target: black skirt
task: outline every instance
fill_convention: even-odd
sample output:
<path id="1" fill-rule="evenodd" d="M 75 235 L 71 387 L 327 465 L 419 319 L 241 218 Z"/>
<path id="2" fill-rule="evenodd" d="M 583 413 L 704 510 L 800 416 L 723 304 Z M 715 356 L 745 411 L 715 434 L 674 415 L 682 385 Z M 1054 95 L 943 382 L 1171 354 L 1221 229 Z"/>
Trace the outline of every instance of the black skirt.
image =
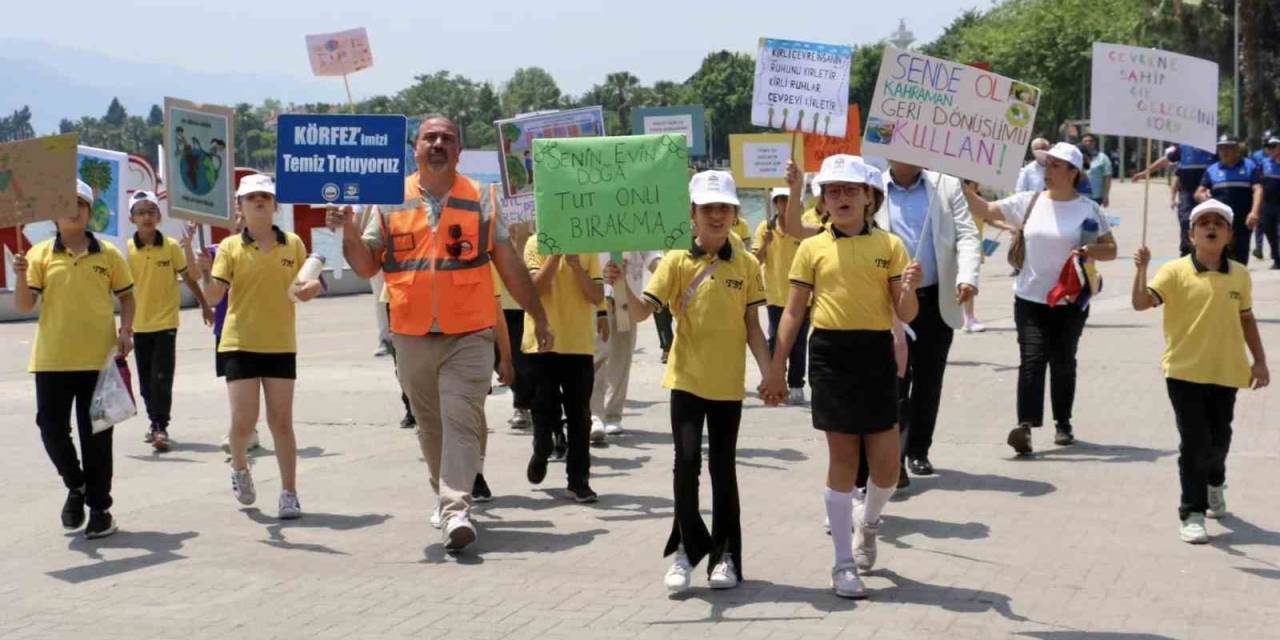
<path id="1" fill-rule="evenodd" d="M 810 353 L 809 373 L 812 392 L 811 406 L 813 425 L 818 430 L 854 435 L 866 435 L 892 429 L 897 423 L 897 367 L 894 353 L 892 333 L 888 331 L 814 329 L 809 341 Z"/>
<path id="2" fill-rule="evenodd" d="M 229 381 L 259 378 L 296 379 L 296 353 L 264 353 L 241 351 L 219 352 L 224 376 Z"/>

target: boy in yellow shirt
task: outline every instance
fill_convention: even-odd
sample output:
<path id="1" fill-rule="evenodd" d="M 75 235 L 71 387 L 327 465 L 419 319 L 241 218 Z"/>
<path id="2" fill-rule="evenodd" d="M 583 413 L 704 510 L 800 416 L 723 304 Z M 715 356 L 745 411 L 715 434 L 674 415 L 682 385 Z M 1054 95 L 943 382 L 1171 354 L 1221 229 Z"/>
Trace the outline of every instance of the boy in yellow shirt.
<path id="1" fill-rule="evenodd" d="M 766 308 L 769 324 L 769 346 L 771 354 L 775 349 L 779 325 L 789 290 L 788 274 L 802 239 L 786 233 L 779 224 L 788 207 L 790 190 L 784 186 L 771 190 L 771 214 L 757 226 L 753 254 L 760 261 L 764 274 L 767 301 Z M 807 311 L 789 356 L 787 379 L 789 391 L 788 404 L 801 405 L 805 402 L 805 376 L 807 365 L 809 319 Z"/>
<path id="2" fill-rule="evenodd" d="M 56 221 L 57 235 L 32 247 L 25 256 L 14 256 L 15 304 L 20 313 L 32 311 L 38 297 L 43 301 L 28 368 L 35 375 L 37 418 L 44 447 L 69 492 L 60 516 L 64 529 L 76 530 L 86 523 L 84 509 L 87 503 L 91 514 L 84 532 L 87 539 L 109 536 L 118 528 L 109 510 L 112 505 L 112 427 L 93 434 L 90 406 L 99 373 L 113 348 L 122 359 L 131 351 L 134 313 L 133 281 L 123 255 L 111 244 L 97 240 L 87 229 L 94 195 L 90 186 L 77 179 L 77 211 Z M 74 405 L 82 465 L 71 438 L 71 420 Z M 118 332 L 115 325 L 115 301 L 118 297 L 122 314 Z"/>
<path id="3" fill-rule="evenodd" d="M 158 228 L 161 218 L 158 198 L 151 192 L 138 190 L 129 199 L 129 215 L 137 230 L 128 243 L 128 264 L 136 286 L 137 312 L 135 322 L 135 361 L 138 372 L 138 388 L 146 407 L 150 426 L 144 439 L 158 451 L 169 451 L 170 445 L 167 429 L 169 425 L 176 351 L 176 337 L 181 299 L 177 282 L 179 275 L 200 305 L 206 326 L 213 325 L 213 311 L 207 302 L 199 285 L 189 272 L 186 253 L 178 241 L 163 235 Z M 189 246 L 190 235 L 182 241 Z"/>
<path id="4" fill-rule="evenodd" d="M 1190 254 L 1163 265 L 1149 285 L 1146 280 L 1151 251 L 1142 246 L 1135 255 L 1136 268 L 1132 294 L 1133 308 L 1139 311 L 1164 305 L 1164 328 L 1167 346 L 1163 358 L 1163 367 L 1181 441 L 1178 462 L 1181 482 L 1180 537 L 1185 543 L 1200 544 L 1209 542 L 1203 519 L 1227 515 L 1225 496 L 1226 458 L 1229 450 L 1236 393 L 1239 388 L 1258 389 L 1269 385 L 1269 373 L 1256 319 L 1252 313 L 1251 280 L 1246 267 L 1230 258 L 1233 213 L 1230 207 L 1212 198 L 1195 207 L 1190 214 L 1189 239 L 1193 248 Z M 1251 366 L 1245 354 L 1246 345 L 1254 360 Z"/>
<path id="5" fill-rule="evenodd" d="M 676 555 L 663 580 L 672 593 L 688 589 L 693 568 L 708 555 L 708 579 L 712 589 L 735 588 L 742 579 L 742 538 L 736 468 L 736 447 L 744 397 L 745 347 L 749 347 L 763 375 L 768 365 L 768 347 L 759 324 L 757 309 L 766 302 L 759 261 L 729 238 L 740 204 L 732 175 L 719 170 L 697 173 L 690 182 L 691 215 L 694 238 L 689 249 L 667 251 L 640 299 L 628 288 L 632 318 L 637 322 L 667 305 L 677 319 L 675 338 L 662 385 L 671 390 L 671 422 L 675 450 L 674 491 L 675 512 L 664 556 Z M 709 533 L 699 511 L 698 491 L 704 423 L 709 438 L 708 465 L 712 487 L 712 529 Z M 622 276 L 614 265 L 606 276 L 612 282 Z"/>
<path id="6" fill-rule="evenodd" d="M 604 297 L 601 268 L 596 254 L 568 255 L 542 255 L 535 240 L 526 244 L 525 259 L 553 332 L 557 337 L 552 351 L 540 352 L 533 320 L 526 313 L 521 351 L 528 355 L 531 370 L 536 378 L 533 414 L 534 431 L 533 452 L 527 468 L 527 478 L 533 484 L 540 484 L 546 475 L 548 459 L 553 450 L 553 433 L 560 429 L 562 411 L 567 429 L 566 471 L 569 497 L 580 503 L 593 503 L 599 498 L 589 485 L 590 456 L 589 452 L 590 400 L 594 382 L 593 364 L 596 318 L 602 307 Z"/>

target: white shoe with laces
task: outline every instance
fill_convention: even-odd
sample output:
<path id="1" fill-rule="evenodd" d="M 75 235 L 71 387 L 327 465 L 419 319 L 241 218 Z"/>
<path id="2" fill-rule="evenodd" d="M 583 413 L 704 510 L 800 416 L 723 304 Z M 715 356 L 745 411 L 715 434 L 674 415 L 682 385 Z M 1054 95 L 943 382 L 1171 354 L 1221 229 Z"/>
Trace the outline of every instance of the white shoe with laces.
<path id="1" fill-rule="evenodd" d="M 589 439 L 591 443 L 604 443 L 606 436 L 606 431 L 603 423 L 597 416 L 592 416 L 591 421 L 591 426 Z"/>
<path id="2" fill-rule="evenodd" d="M 789 388 L 788 403 L 790 405 L 796 406 L 805 404 L 806 400 L 804 388 L 800 387 L 801 388 Z"/>
<path id="3" fill-rule="evenodd" d="M 674 561 L 666 573 L 664 579 L 664 583 L 666 587 L 670 592 L 675 593 L 681 592 L 690 588 L 691 575 L 693 568 L 682 548 L 679 548 L 676 552 Z"/>
<path id="4" fill-rule="evenodd" d="M 975 319 L 966 319 L 964 326 L 964 331 L 967 333 L 980 333 L 985 332 L 986 328 L 983 324 Z"/>
<path id="5" fill-rule="evenodd" d="M 296 493 L 288 490 L 283 490 L 280 495 L 278 505 L 278 511 L 279 519 L 285 520 L 292 519 L 296 519 L 302 516 L 302 510 Z"/>
<path id="6" fill-rule="evenodd" d="M 857 566 L 846 564 L 834 567 L 832 571 L 832 586 L 836 595 L 843 598 L 856 599 L 863 599 L 867 597 L 865 587 L 858 574 Z"/>
<path id="7" fill-rule="evenodd" d="M 476 530 L 470 522 L 469 517 L 465 512 L 451 517 L 445 525 L 444 538 L 446 553 L 458 553 L 477 539 Z"/>
<path id="8" fill-rule="evenodd" d="M 718 590 L 735 588 L 739 583 L 735 566 L 731 558 L 725 556 L 713 569 L 709 579 L 710 587 Z"/>
<path id="9" fill-rule="evenodd" d="M 252 505 L 256 500 L 256 493 L 249 467 L 241 469 L 232 469 L 232 483 L 233 493 L 238 501 L 243 505 Z"/>
<path id="10" fill-rule="evenodd" d="M 429 519 L 430 526 L 435 529 L 440 529 L 442 525 L 442 506 L 438 500 L 437 503 Z"/>
<path id="11" fill-rule="evenodd" d="M 1204 525 L 1204 515 L 1193 513 L 1181 522 L 1180 531 L 1180 537 L 1183 542 L 1194 544 L 1204 544 L 1208 542 L 1209 538 Z"/>
<path id="12" fill-rule="evenodd" d="M 861 571 L 869 571 L 874 567 L 877 557 L 877 539 L 881 521 L 873 523 L 865 522 L 865 505 L 856 505 L 854 511 L 854 521 L 855 525 L 854 538 L 854 551 L 856 567 Z"/>
<path id="13" fill-rule="evenodd" d="M 1218 486 L 1208 486 L 1208 508 L 1205 515 L 1209 518 L 1218 519 L 1228 515 L 1227 505 L 1225 499 L 1225 492 L 1226 484 Z"/>
<path id="14" fill-rule="evenodd" d="M 610 436 L 616 436 L 625 433 L 620 421 L 612 420 L 614 421 L 604 421 L 604 427 L 605 433 Z"/>

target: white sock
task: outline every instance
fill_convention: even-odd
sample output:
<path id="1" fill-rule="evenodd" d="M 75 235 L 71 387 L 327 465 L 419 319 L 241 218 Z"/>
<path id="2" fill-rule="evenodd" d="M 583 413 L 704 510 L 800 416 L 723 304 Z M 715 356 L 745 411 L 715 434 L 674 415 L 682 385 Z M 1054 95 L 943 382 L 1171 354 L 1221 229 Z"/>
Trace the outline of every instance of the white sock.
<path id="1" fill-rule="evenodd" d="M 869 481 L 867 487 L 867 493 L 865 501 L 865 522 L 874 523 L 879 521 L 881 516 L 882 511 L 896 490 L 896 485 L 892 485 L 886 488 L 877 486 L 873 481 Z"/>
<path id="2" fill-rule="evenodd" d="M 859 489 L 855 487 L 851 494 L 852 496 L 852 501 L 854 506 L 865 505 L 865 489 Z"/>
<path id="3" fill-rule="evenodd" d="M 853 564 L 852 534 L 853 494 L 838 492 L 828 487 L 825 492 L 825 501 L 827 514 L 830 526 L 830 531 L 835 553 L 835 565 Z"/>
<path id="4" fill-rule="evenodd" d="M 483 475 L 485 456 L 481 454 L 478 469 L 477 467 L 477 472 L 479 475 Z"/>

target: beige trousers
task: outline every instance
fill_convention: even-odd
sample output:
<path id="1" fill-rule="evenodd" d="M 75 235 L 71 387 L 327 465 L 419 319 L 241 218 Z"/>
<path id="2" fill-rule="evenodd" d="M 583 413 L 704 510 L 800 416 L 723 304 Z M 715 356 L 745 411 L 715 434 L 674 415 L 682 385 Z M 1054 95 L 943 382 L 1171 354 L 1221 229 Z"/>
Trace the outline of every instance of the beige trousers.
<path id="1" fill-rule="evenodd" d="M 604 421 L 621 421 L 626 399 L 630 372 L 637 336 L 637 327 L 633 322 L 628 331 L 618 332 L 617 327 L 614 301 L 610 298 L 607 304 L 609 328 L 609 340 L 601 341 L 597 332 L 593 365 L 595 374 L 590 406 L 592 415 Z"/>

